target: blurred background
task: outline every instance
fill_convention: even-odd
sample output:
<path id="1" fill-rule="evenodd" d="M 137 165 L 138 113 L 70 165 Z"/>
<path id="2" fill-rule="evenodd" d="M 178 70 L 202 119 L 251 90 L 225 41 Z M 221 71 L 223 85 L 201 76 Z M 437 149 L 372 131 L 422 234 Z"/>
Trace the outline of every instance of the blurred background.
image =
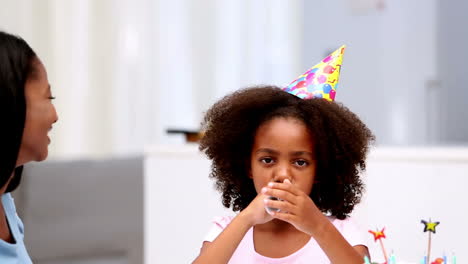
<path id="1" fill-rule="evenodd" d="M 172 169 L 151 171 L 148 157 L 184 156 L 197 151 L 193 143 L 187 143 L 183 134 L 168 134 L 167 130 L 197 131 L 204 112 L 213 103 L 227 93 L 243 87 L 258 84 L 286 85 L 341 45 L 347 44 L 337 98 L 360 116 L 377 136 L 377 148 L 425 150 L 443 148 L 431 159 L 466 164 L 468 160 L 464 146 L 468 145 L 467 71 L 464 64 L 468 59 L 468 16 L 468 2 L 459 0 L 288 0 L 200 0 L 98 0 L 0 0 L 0 29 L 23 37 L 33 48 L 46 66 L 59 118 L 51 134 L 50 157 L 47 162 L 27 167 L 22 187 L 15 195 L 26 226 L 26 239 L 35 263 L 143 263 L 148 244 L 145 216 L 153 207 L 148 204 L 146 177 L 163 180 L 174 176 Z M 212 190 L 215 201 L 218 197 L 209 184 L 205 189 Z M 463 169 L 453 175 L 467 176 Z M 458 201 L 468 201 L 461 195 Z M 420 152 L 410 154 L 418 158 Z"/>

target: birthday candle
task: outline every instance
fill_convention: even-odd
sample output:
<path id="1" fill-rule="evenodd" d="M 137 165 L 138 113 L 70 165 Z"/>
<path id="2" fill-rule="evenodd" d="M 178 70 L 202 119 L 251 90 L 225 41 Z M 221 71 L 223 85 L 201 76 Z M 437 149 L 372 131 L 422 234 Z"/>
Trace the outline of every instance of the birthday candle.
<path id="1" fill-rule="evenodd" d="M 420 264 L 426 264 L 424 259 L 423 257 L 420 261 Z"/>
<path id="2" fill-rule="evenodd" d="M 445 264 L 449 264 L 447 262 L 447 258 L 445 254 L 444 254 L 443 259 L 443 263 Z"/>
<path id="3" fill-rule="evenodd" d="M 368 257 L 366 256 L 364 256 L 364 258 L 365 264 L 371 264 L 371 263 Z"/>
<path id="4" fill-rule="evenodd" d="M 452 264 L 456 264 L 456 257 L 457 256 L 453 255 Z"/>
<path id="5" fill-rule="evenodd" d="M 425 258 L 423 258 L 420 260 L 420 264 L 427 264 L 425 262 Z"/>

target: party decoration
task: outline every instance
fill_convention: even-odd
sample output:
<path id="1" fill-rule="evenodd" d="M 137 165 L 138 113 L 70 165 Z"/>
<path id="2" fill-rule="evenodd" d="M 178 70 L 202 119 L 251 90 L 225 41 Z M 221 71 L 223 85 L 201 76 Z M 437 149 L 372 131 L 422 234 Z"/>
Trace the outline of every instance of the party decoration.
<path id="1" fill-rule="evenodd" d="M 384 229 L 385 229 L 384 227 L 381 231 L 377 231 L 379 230 L 375 231 L 369 230 L 369 234 L 370 233 L 374 235 L 374 240 L 376 241 L 382 238 L 386 238 L 385 234 L 384 233 Z"/>
<path id="2" fill-rule="evenodd" d="M 438 259 L 434 259 L 436 260 L 430 263 L 433 264 L 442 264 L 443 263 L 446 264 L 446 262 L 444 263 L 444 259 L 442 258 L 436 258 Z"/>
<path id="3" fill-rule="evenodd" d="M 387 255 L 382 239 L 386 237 L 384 232 L 385 228 L 382 228 L 379 232 L 378 228 L 376 231 L 369 230 L 369 233 L 373 234 L 374 238 L 374 239 L 377 243 L 377 239 L 380 243 L 380 245 L 384 256 L 385 262 L 386 263 L 388 263 L 388 259 Z"/>
<path id="4" fill-rule="evenodd" d="M 369 257 L 367 256 L 368 255 L 364 256 L 364 263 L 367 264 L 371 264 Z"/>
<path id="5" fill-rule="evenodd" d="M 329 101 L 335 101 L 336 90 L 341 68 L 343 54 L 345 49 L 345 45 L 343 45 L 321 61 L 301 75 L 282 90 L 304 99 L 319 98 L 323 98 Z"/>
<path id="6" fill-rule="evenodd" d="M 453 251 L 449 257 L 444 251 L 442 257 L 432 259 L 430 258 L 431 248 L 431 237 L 432 233 L 436 234 L 436 228 L 441 222 L 432 222 L 430 218 L 429 221 L 421 220 L 421 223 L 424 224 L 424 232 L 427 232 L 429 235 L 429 239 L 428 250 L 421 259 L 419 257 L 419 264 L 457 264 L 457 259 Z M 375 242 L 379 241 L 382 249 L 385 260 L 383 263 L 371 262 L 369 258 L 367 257 L 364 258 L 364 264 L 395 264 L 399 263 L 402 264 L 417 263 L 415 262 L 407 262 L 398 260 L 392 250 L 388 256 L 383 244 L 383 241 L 386 237 L 385 232 L 385 228 L 379 229 L 376 228 L 375 230 L 369 230 L 368 232 L 372 234 L 374 238 Z"/>
<path id="7" fill-rule="evenodd" d="M 394 256 L 393 251 L 390 255 L 388 262 L 388 264 L 397 264 L 395 254 Z"/>
<path id="8" fill-rule="evenodd" d="M 421 223 L 424 224 L 424 232 L 428 232 L 429 236 L 428 237 L 428 244 L 427 257 L 427 261 L 430 262 L 431 244 L 431 233 L 436 233 L 436 229 L 435 231 L 436 226 L 440 224 L 440 222 L 432 222 L 430 218 L 429 221 L 421 220 Z"/>
<path id="9" fill-rule="evenodd" d="M 421 220 L 421 224 L 422 223 L 425 225 L 424 230 L 424 232 L 430 231 L 431 232 L 436 233 L 436 226 L 440 224 L 440 222 L 431 222 L 429 219 L 429 222 L 425 221 L 426 220 Z"/>

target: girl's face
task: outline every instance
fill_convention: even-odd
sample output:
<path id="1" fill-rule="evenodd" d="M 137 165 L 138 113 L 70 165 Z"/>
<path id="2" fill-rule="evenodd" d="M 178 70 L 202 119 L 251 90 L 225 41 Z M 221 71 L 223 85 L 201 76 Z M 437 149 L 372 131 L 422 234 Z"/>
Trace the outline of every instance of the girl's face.
<path id="1" fill-rule="evenodd" d="M 282 182 L 288 178 L 294 186 L 295 185 L 305 193 L 310 194 L 314 180 L 316 164 L 315 158 L 314 147 L 311 135 L 306 126 L 303 122 L 295 118 L 277 117 L 262 124 L 258 129 L 256 133 L 251 155 L 251 167 L 250 176 L 253 180 L 257 193 L 270 182 Z"/>
<path id="2" fill-rule="evenodd" d="M 50 140 L 47 133 L 52 129 L 52 125 L 58 120 L 58 117 L 54 106 L 51 101 L 53 99 L 45 68 L 38 58 L 33 64 L 36 71 L 33 77 L 29 76 L 25 86 L 26 116 L 25 125 L 21 145 L 17 162 L 17 167 L 30 161 L 42 161 L 48 156 L 48 147 Z"/>

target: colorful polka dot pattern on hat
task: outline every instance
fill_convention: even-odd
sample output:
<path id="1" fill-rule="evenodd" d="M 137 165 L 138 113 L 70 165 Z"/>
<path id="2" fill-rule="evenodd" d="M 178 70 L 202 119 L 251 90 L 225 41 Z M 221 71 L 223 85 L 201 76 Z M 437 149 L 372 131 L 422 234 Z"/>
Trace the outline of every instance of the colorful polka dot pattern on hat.
<path id="1" fill-rule="evenodd" d="M 317 98 L 323 98 L 330 101 L 334 101 L 335 99 L 337 85 L 341 67 L 343 54 L 346 47 L 343 45 L 321 61 L 321 62 L 311 68 L 282 90 L 304 99 Z"/>

